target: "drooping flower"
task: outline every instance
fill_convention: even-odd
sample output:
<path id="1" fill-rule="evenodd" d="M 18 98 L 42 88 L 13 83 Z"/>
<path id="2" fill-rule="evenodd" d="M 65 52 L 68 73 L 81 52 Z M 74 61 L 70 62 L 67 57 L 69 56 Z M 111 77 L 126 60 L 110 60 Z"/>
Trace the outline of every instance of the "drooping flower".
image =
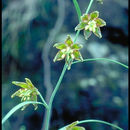
<path id="1" fill-rule="evenodd" d="M 79 51 L 79 48 L 80 50 L 83 46 L 81 44 L 77 43 L 74 44 L 70 36 L 71 35 L 68 35 L 66 41 L 65 39 L 65 43 L 58 43 L 54 44 L 53 48 L 54 47 L 55 47 L 60 50 L 58 52 L 56 55 L 53 60 L 54 62 L 59 61 L 65 58 L 65 61 L 68 65 L 68 70 L 69 70 L 73 61 L 73 60 L 77 60 L 81 61 L 83 60 L 82 56 Z"/>
<path id="2" fill-rule="evenodd" d="M 25 78 L 25 81 L 27 82 L 20 82 L 14 81 L 11 83 L 17 86 L 21 87 L 21 89 L 20 89 L 13 94 L 12 93 L 11 98 L 15 97 L 16 96 L 20 97 L 21 98 L 21 102 L 28 101 L 37 101 L 37 98 L 38 92 L 37 88 L 35 88 L 31 81 L 27 78 Z M 38 107 L 37 104 L 33 104 L 35 108 L 35 111 Z M 21 110 L 23 110 L 29 105 L 24 105 L 26 106 L 23 106 Z"/>
<path id="3" fill-rule="evenodd" d="M 84 35 L 86 40 L 91 36 L 92 32 L 98 37 L 101 38 L 102 37 L 100 29 L 100 27 L 102 27 L 106 25 L 106 22 L 102 19 L 97 17 L 99 17 L 99 12 L 97 11 L 95 11 L 89 14 L 83 14 L 83 16 L 81 16 L 81 21 L 75 28 L 75 30 L 84 30 Z"/>

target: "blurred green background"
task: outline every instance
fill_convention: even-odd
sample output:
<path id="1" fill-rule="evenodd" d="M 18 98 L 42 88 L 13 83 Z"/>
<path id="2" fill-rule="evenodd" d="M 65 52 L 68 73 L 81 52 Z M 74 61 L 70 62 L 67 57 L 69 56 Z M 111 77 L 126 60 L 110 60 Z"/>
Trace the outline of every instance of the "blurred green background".
<path id="1" fill-rule="evenodd" d="M 24 77 L 28 77 L 48 101 L 49 98 L 52 91 L 52 87 L 54 88 L 62 70 L 65 61 L 61 61 L 54 63 L 53 59 L 57 51 L 56 49 L 52 47 L 55 42 L 63 42 L 68 34 L 74 38 L 75 34 L 74 28 L 78 23 L 78 19 L 72 0 L 2 0 L 2 117 L 4 117 L 8 111 L 21 101 L 18 97 L 11 99 L 11 95 L 20 88 L 11 84 L 12 81 L 24 81 Z M 125 130 L 128 130 L 128 70 L 116 64 L 103 61 L 73 64 L 71 70 L 66 72 L 65 76 L 54 100 L 51 119 L 50 130 L 55 130 L 76 120 L 93 119 L 98 119 L 110 122 L 120 126 Z M 77 42 L 80 42 L 84 47 L 81 51 L 83 58 L 93 58 L 104 57 L 114 59 L 128 65 L 128 0 L 104 0 L 104 5 L 98 4 L 95 0 L 89 12 L 97 10 L 101 13 L 99 17 L 106 21 L 107 25 L 101 29 L 103 38 L 100 39 L 93 35 L 89 39 L 88 41 L 84 40 L 83 34 L 82 30 L 79 36 Z M 37 111 L 34 111 L 33 105 L 29 105 L 23 112 L 19 110 L 5 122 L 2 128 L 4 130 L 44 130 L 43 123 L 43 119 L 45 112 L 43 107 L 39 106 Z M 114 129 L 105 125 L 94 123 L 82 124 L 87 130 L 107 130 Z M 84 13 L 89 3 L 89 0 L 78 0 L 82 13 Z"/>

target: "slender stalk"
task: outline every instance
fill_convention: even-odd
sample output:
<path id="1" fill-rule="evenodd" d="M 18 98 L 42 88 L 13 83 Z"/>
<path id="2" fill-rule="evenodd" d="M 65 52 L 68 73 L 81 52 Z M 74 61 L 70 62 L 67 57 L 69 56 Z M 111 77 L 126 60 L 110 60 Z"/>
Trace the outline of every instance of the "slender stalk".
<path id="1" fill-rule="evenodd" d="M 89 11 L 93 2 L 93 0 L 91 0 L 86 11 L 86 13 L 87 15 Z"/>
<path id="2" fill-rule="evenodd" d="M 75 6 L 78 17 L 80 23 L 81 11 L 79 5 L 77 1 L 78 0 L 73 0 L 74 6 Z"/>
<path id="3" fill-rule="evenodd" d="M 120 65 L 128 69 L 128 66 L 122 63 L 115 60 L 110 59 L 106 58 L 93 58 L 91 59 L 85 59 L 82 61 L 76 61 L 71 64 L 73 64 L 82 62 L 95 61 L 100 60 L 112 62 Z"/>
<path id="4" fill-rule="evenodd" d="M 65 64 L 59 79 L 53 92 L 50 99 L 47 111 L 47 116 L 46 120 L 47 118 L 46 122 L 46 126 L 45 130 L 49 130 L 49 126 L 51 113 L 52 103 L 56 93 L 59 87 L 65 73 L 67 68 L 67 65 Z M 90 2 L 86 12 L 88 12 L 93 2 L 93 0 L 90 0 Z M 76 41 L 80 31 L 77 31 L 74 41 L 75 43 Z M 77 2 L 77 4 L 78 4 L 78 3 Z"/>
<path id="5" fill-rule="evenodd" d="M 67 65 L 65 64 L 59 79 L 53 92 L 50 99 L 48 111 L 47 109 L 47 116 L 46 125 L 46 129 L 44 130 L 48 130 L 49 128 L 50 117 L 51 113 L 52 103 L 56 94 L 57 90 L 58 90 L 62 80 L 67 68 Z"/>
<path id="6" fill-rule="evenodd" d="M 100 123 L 108 125 L 116 128 L 120 130 L 124 130 L 123 129 L 111 123 L 106 122 L 101 120 L 82 120 L 84 121 L 79 121 L 78 124 L 87 123 L 91 122 L 92 123 Z"/>
<path id="7" fill-rule="evenodd" d="M 46 109 L 48 109 L 48 106 L 43 97 L 39 91 L 37 91 L 42 101 L 45 106 Z"/>
<path id="8" fill-rule="evenodd" d="M 77 39 L 80 32 L 80 31 L 79 29 L 76 33 L 75 40 L 74 38 L 74 43 L 75 43 Z"/>

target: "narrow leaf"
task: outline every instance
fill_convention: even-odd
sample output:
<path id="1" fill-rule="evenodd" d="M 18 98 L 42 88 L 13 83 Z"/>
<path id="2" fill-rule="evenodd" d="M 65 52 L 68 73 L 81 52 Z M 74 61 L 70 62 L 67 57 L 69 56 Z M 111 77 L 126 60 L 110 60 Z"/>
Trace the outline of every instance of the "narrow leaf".
<path id="1" fill-rule="evenodd" d="M 16 111 L 22 107 L 28 104 L 40 104 L 44 105 L 44 104 L 40 102 L 28 101 L 26 102 L 24 102 L 19 104 L 11 109 L 2 120 L 2 124 L 4 124 L 7 119 Z"/>

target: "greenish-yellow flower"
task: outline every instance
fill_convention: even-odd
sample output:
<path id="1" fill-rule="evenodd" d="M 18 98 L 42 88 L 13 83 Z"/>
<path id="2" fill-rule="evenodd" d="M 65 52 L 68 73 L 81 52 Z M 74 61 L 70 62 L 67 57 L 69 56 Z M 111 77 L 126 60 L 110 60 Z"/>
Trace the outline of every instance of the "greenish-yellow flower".
<path id="1" fill-rule="evenodd" d="M 75 28 L 75 30 L 84 30 L 84 35 L 86 40 L 91 36 L 92 32 L 98 37 L 101 38 L 102 37 L 100 29 L 100 27 L 102 27 L 106 25 L 106 22 L 100 18 L 98 18 L 99 16 L 99 12 L 97 11 L 95 11 L 89 14 L 83 14 L 83 16 L 81 16 L 81 21 Z"/>
<path id="2" fill-rule="evenodd" d="M 31 81 L 32 80 L 30 80 L 27 78 L 25 78 L 25 81 L 27 82 L 23 82 L 13 81 L 12 83 L 17 86 L 21 87 L 21 89 L 20 89 L 13 94 L 12 94 L 11 98 L 15 97 L 16 96 L 20 97 L 21 98 L 21 102 L 28 101 L 37 101 L 37 98 L 38 92 L 37 88 L 35 88 Z M 33 104 L 35 108 L 35 111 L 38 107 L 37 104 Z M 24 105 L 26 106 L 23 106 L 21 110 L 23 110 L 29 105 Z"/>
<path id="3" fill-rule="evenodd" d="M 56 55 L 53 60 L 54 62 L 59 61 L 65 58 L 65 60 L 68 65 L 68 68 L 69 70 L 73 61 L 74 60 L 78 60 L 82 61 L 83 60 L 82 56 L 79 51 L 79 48 L 80 50 L 83 46 L 80 44 L 76 43 L 74 44 L 70 36 L 68 34 L 66 41 L 65 39 L 65 43 L 58 43 L 54 44 L 53 48 L 54 47 L 55 47 L 60 50 L 58 52 Z"/>

